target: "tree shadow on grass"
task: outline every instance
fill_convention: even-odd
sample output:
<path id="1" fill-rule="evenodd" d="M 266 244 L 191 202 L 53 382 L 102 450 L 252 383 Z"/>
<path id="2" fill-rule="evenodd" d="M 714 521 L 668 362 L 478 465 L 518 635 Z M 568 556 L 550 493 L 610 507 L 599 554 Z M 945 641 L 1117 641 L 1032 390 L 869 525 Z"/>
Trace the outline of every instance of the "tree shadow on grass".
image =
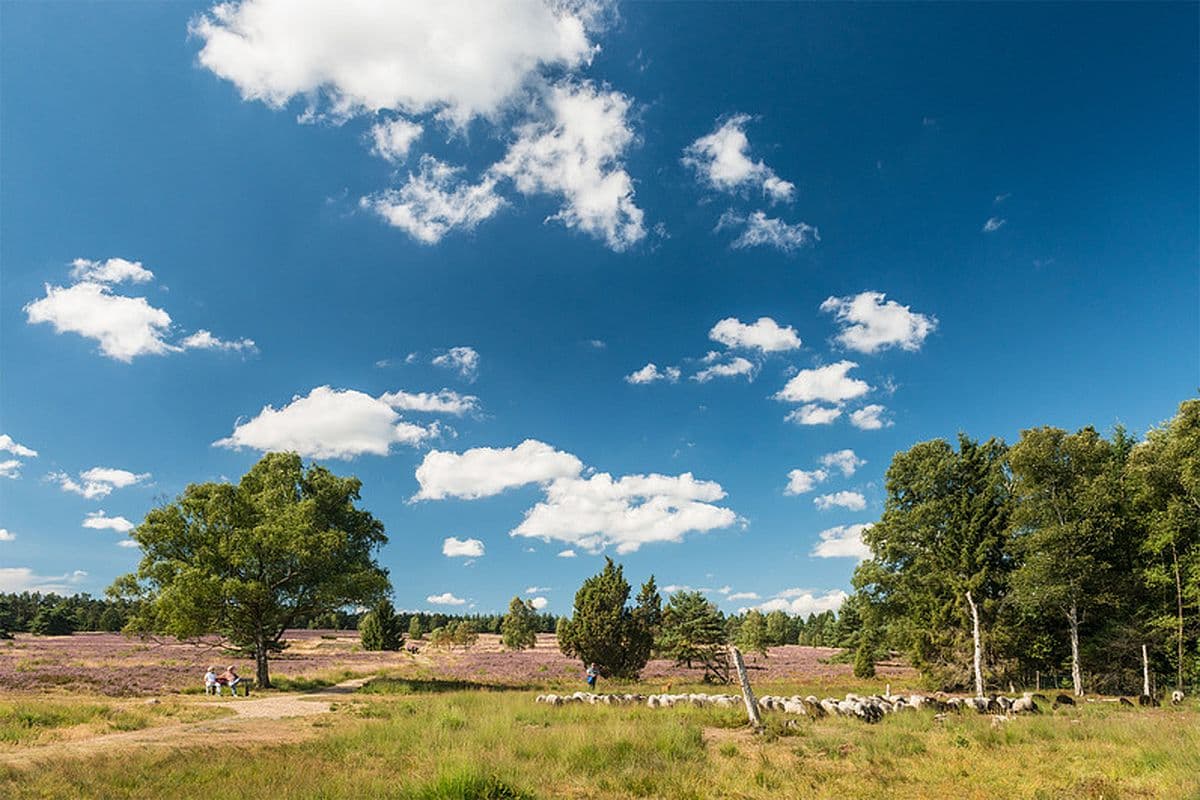
<path id="1" fill-rule="evenodd" d="M 527 685 L 503 684 L 490 684 L 464 680 L 425 678 L 404 678 L 381 677 L 372 679 L 362 686 L 358 691 L 367 694 L 435 694 L 464 691 L 485 691 L 489 692 L 528 691 L 535 687 Z"/>

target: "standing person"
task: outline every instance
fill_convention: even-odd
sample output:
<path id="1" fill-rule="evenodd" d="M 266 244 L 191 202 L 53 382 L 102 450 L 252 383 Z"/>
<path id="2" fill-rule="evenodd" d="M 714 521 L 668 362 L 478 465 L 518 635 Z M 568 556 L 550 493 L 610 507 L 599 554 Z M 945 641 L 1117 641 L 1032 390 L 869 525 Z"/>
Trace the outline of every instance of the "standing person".
<path id="1" fill-rule="evenodd" d="M 241 682 L 241 678 L 237 674 L 234 666 L 230 664 L 219 679 L 229 687 L 232 695 L 237 698 L 237 685 Z"/>
<path id="2" fill-rule="evenodd" d="M 587 668 L 586 679 L 589 691 L 595 692 L 599 672 L 596 664 L 594 662 Z"/>

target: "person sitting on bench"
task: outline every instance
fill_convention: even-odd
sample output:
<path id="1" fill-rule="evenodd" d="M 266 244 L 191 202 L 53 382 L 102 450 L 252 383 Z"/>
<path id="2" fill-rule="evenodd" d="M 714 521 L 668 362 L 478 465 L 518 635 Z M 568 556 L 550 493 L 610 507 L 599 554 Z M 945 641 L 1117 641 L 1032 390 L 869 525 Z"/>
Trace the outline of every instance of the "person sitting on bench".
<path id="1" fill-rule="evenodd" d="M 242 679 L 237 675 L 234 665 L 227 666 L 227 670 L 218 677 L 218 696 L 220 693 L 219 685 L 222 684 L 229 686 L 232 696 L 237 697 L 237 687 Z"/>
<path id="2" fill-rule="evenodd" d="M 220 687 L 216 667 L 210 666 L 204 676 L 205 693 L 209 695 L 215 694 L 219 695 Z"/>

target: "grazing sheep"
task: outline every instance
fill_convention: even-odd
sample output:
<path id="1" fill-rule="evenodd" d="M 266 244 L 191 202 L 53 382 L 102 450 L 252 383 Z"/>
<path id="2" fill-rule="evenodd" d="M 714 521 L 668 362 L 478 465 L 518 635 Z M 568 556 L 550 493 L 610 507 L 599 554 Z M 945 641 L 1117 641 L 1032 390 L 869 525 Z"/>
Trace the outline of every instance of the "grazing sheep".
<path id="1" fill-rule="evenodd" d="M 1015 714 L 1031 713 L 1034 714 L 1041 713 L 1035 702 L 1032 693 L 1027 692 L 1022 697 L 1012 701 L 1010 708 L 1010 713 Z"/>
<path id="2" fill-rule="evenodd" d="M 1171 702 L 1173 705 L 1177 705 L 1181 704 L 1184 700 L 1185 696 L 1183 691 L 1177 689 L 1172 692 L 1171 697 Z"/>
<path id="3" fill-rule="evenodd" d="M 1055 702 L 1061 705 L 1067 705 L 1072 706 L 1076 705 L 1075 700 L 1070 696 L 1059 692 L 1055 699 Z"/>
<path id="4" fill-rule="evenodd" d="M 1138 701 L 1138 705 L 1145 707 L 1156 707 L 1160 705 L 1157 699 L 1150 695 L 1142 694 L 1144 695 L 1139 695 Z"/>
<path id="5" fill-rule="evenodd" d="M 1135 704 L 1127 698 L 1123 696 L 1119 698 L 1119 704 L 1123 706 L 1135 707 Z"/>
<path id="6" fill-rule="evenodd" d="M 802 715 L 806 715 L 806 709 L 804 703 L 798 698 L 793 698 L 782 701 L 782 709 L 784 713 Z"/>

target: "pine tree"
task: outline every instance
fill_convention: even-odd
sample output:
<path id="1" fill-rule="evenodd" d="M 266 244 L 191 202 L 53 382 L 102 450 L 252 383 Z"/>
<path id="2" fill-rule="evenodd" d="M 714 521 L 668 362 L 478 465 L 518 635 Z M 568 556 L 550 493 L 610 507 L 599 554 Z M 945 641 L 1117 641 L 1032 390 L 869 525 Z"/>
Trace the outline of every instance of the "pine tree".
<path id="1" fill-rule="evenodd" d="M 585 665 L 596 664 L 602 676 L 633 679 L 637 677 L 648 660 L 649 650 L 645 643 L 646 634 L 627 605 L 631 588 L 623 575 L 623 569 L 606 557 L 606 565 L 600 573 L 585 580 L 575 597 L 572 619 L 559 623 L 557 634 L 560 649 L 566 656 L 579 658 Z"/>

